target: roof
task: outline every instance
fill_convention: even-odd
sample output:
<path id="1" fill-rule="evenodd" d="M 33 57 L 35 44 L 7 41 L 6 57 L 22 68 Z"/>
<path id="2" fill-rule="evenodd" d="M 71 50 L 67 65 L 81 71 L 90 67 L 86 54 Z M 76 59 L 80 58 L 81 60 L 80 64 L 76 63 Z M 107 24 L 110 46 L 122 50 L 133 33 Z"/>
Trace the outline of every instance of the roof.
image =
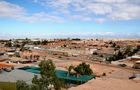
<path id="1" fill-rule="evenodd" d="M 92 79 L 92 78 L 96 78 L 94 76 L 90 75 L 84 75 L 77 77 L 73 75 L 67 76 L 67 71 L 57 70 L 56 75 L 60 78 L 68 80 L 77 81 L 85 82 Z"/>
<path id="2" fill-rule="evenodd" d="M 135 58 L 140 59 L 140 56 L 133 56 L 130 58 Z"/>
<path id="3" fill-rule="evenodd" d="M 9 57 L 5 55 L 1 55 L 3 56 L 0 56 L 0 61 L 10 60 L 9 59 Z"/>
<path id="4" fill-rule="evenodd" d="M 16 82 L 18 80 L 22 80 L 26 82 L 27 83 L 31 84 L 32 78 L 34 77 L 34 73 L 32 73 L 21 70 L 15 68 L 15 69 L 10 72 L 2 72 L 0 75 L 0 81 L 5 82 Z"/>
<path id="5" fill-rule="evenodd" d="M 2 68 L 13 67 L 14 65 L 9 64 L 5 63 L 0 63 L 0 68 Z"/>
<path id="6" fill-rule="evenodd" d="M 91 75 L 82 75 L 78 77 L 77 77 L 73 75 L 67 76 L 67 71 L 60 70 L 56 70 L 56 73 L 57 77 L 63 79 L 71 81 L 75 81 L 88 82 L 86 81 L 93 79 L 91 78 L 95 78 L 95 76 Z M 28 72 L 35 73 L 35 74 L 39 74 L 40 72 L 40 68 L 38 67 L 30 67 L 26 66 L 28 67 L 23 67 L 18 69 L 24 70 Z"/>
<path id="7" fill-rule="evenodd" d="M 136 61 L 136 63 L 140 63 L 140 61 Z"/>

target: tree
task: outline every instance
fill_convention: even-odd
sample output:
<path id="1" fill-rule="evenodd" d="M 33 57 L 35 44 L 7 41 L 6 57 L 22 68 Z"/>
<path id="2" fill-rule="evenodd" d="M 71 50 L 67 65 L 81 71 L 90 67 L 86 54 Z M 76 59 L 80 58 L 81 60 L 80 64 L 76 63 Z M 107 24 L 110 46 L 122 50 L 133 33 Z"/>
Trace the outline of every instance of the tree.
<path id="1" fill-rule="evenodd" d="M 70 75 L 71 71 L 72 69 L 73 71 L 74 67 L 75 66 L 70 65 L 68 69 L 68 72 Z"/>
<path id="2" fill-rule="evenodd" d="M 16 89 L 19 90 L 30 90 L 30 86 L 26 83 L 23 81 L 19 81 L 19 79 L 16 83 Z"/>
<path id="3" fill-rule="evenodd" d="M 27 38 L 25 38 L 22 43 L 24 45 L 28 44 L 31 40 Z"/>
<path id="4" fill-rule="evenodd" d="M 91 69 L 89 64 L 87 64 L 84 62 L 83 62 L 76 67 L 73 69 L 75 70 L 77 74 L 84 75 L 91 75 L 93 73 L 92 69 Z"/>
<path id="5" fill-rule="evenodd" d="M 118 49 L 121 47 L 118 45 L 115 47 Z"/>
<path id="6" fill-rule="evenodd" d="M 93 55 L 98 55 L 98 53 L 97 52 L 93 52 Z"/>
<path id="7" fill-rule="evenodd" d="M 112 57 L 108 57 L 107 59 L 106 57 L 106 60 L 110 65 L 113 60 L 113 58 Z"/>
<path id="8" fill-rule="evenodd" d="M 41 43 L 43 45 L 45 45 L 49 42 L 47 40 L 43 40 Z"/>
<path id="9" fill-rule="evenodd" d="M 30 60 L 34 59 L 33 58 L 33 57 L 34 56 L 30 55 Z"/>
<path id="10" fill-rule="evenodd" d="M 17 86 L 17 90 L 50 90 L 54 89 L 57 90 L 61 90 L 62 86 L 63 88 L 63 84 L 62 80 L 61 80 L 58 78 L 57 78 L 55 70 L 55 66 L 51 60 L 46 60 L 48 61 L 41 61 L 41 63 L 39 65 L 40 69 L 40 73 L 41 77 L 39 78 L 36 74 L 32 80 L 32 84 L 30 85 L 27 84 L 23 81 L 17 81 L 16 88 Z"/>
<path id="11" fill-rule="evenodd" d="M 113 47 L 115 48 L 116 44 L 117 43 L 113 43 L 112 46 Z"/>
<path id="12" fill-rule="evenodd" d="M 12 47 L 12 45 L 11 41 L 7 41 L 5 45 L 5 47 Z"/>
<path id="13" fill-rule="evenodd" d="M 119 60 L 119 59 L 123 59 L 124 57 L 123 53 L 122 53 L 120 50 L 116 56 L 116 59 Z"/>
<path id="14" fill-rule="evenodd" d="M 81 41 L 81 39 L 79 38 L 74 38 L 71 40 L 77 41 Z"/>
<path id="15" fill-rule="evenodd" d="M 34 41 L 33 44 L 36 45 L 40 45 L 41 42 L 39 41 Z"/>
<path id="16" fill-rule="evenodd" d="M 66 43 L 65 45 L 64 43 L 63 47 L 67 47 Z"/>
<path id="17" fill-rule="evenodd" d="M 19 48 L 20 48 L 20 45 L 16 43 L 15 45 L 14 43 L 14 47 Z"/>
<path id="18" fill-rule="evenodd" d="M 125 50 L 125 54 L 127 54 L 131 51 L 131 47 L 129 46 L 127 46 Z"/>
<path id="19" fill-rule="evenodd" d="M 112 40 L 111 42 L 110 40 L 109 44 L 113 44 Z"/>
<path id="20" fill-rule="evenodd" d="M 137 49 L 140 50 L 140 45 L 137 45 Z"/>
<path id="21" fill-rule="evenodd" d="M 60 79 L 58 79 L 55 73 L 55 66 L 51 60 L 46 60 L 48 61 L 41 61 L 41 63 L 39 65 L 41 72 L 40 71 L 41 77 L 42 78 L 39 78 L 36 76 L 35 75 L 32 81 L 32 83 L 36 86 L 40 88 L 40 90 L 48 90 L 54 88 L 56 90 L 60 90 L 63 85 L 63 84 Z"/>
<path id="22" fill-rule="evenodd" d="M 41 61 L 41 63 L 39 65 L 41 71 L 40 72 L 41 78 L 39 78 L 36 76 L 35 75 L 32 81 L 32 82 L 34 85 L 34 87 L 37 87 L 41 90 L 48 90 L 54 88 L 56 90 L 60 90 L 63 85 L 61 81 L 61 80 L 58 79 L 55 73 L 55 66 L 51 60 L 47 60 L 49 61 Z"/>
<path id="23" fill-rule="evenodd" d="M 39 60 L 40 56 L 38 55 L 36 55 L 36 60 Z"/>
<path id="24" fill-rule="evenodd" d="M 113 61 L 119 60 L 124 58 L 124 54 L 120 51 L 115 55 L 111 56 L 107 58 L 106 57 L 106 61 L 108 61 L 110 63 Z"/>
<path id="25" fill-rule="evenodd" d="M 133 48 L 131 53 L 129 54 L 132 55 L 138 52 L 139 50 L 139 46 L 137 46 Z"/>
<path id="26" fill-rule="evenodd" d="M 46 60 L 46 56 L 42 56 L 43 60 Z"/>

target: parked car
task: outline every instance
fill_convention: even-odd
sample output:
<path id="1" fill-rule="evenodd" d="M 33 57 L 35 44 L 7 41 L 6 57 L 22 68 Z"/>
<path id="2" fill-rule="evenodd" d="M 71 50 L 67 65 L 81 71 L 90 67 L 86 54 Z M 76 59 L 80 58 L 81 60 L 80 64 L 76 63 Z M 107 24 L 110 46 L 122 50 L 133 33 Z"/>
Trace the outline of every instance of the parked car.
<path id="1" fill-rule="evenodd" d="M 122 67 L 126 67 L 128 65 L 124 64 L 118 64 L 118 66 Z"/>

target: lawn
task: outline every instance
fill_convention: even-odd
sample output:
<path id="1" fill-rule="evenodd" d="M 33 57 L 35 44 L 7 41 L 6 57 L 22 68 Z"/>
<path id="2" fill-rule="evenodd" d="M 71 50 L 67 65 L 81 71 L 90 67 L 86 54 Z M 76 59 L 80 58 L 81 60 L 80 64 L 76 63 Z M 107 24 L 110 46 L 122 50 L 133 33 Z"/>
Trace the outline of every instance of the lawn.
<path id="1" fill-rule="evenodd" d="M 15 83 L 5 82 L 0 82 L 0 90 L 16 90 L 16 84 Z"/>

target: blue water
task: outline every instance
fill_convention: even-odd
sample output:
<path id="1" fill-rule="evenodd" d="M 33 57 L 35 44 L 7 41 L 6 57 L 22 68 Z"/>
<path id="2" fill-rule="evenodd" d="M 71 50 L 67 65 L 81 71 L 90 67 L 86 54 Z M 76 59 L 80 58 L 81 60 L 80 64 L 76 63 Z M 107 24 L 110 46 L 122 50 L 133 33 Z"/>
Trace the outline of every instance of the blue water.
<path id="1" fill-rule="evenodd" d="M 65 80 L 75 81 L 78 82 L 76 81 L 84 82 L 88 82 L 86 81 L 93 79 L 91 78 L 95 78 L 95 76 L 91 75 L 84 75 L 77 77 L 74 75 L 68 75 L 68 72 L 66 71 L 60 70 L 56 70 L 56 75 L 57 77 Z M 40 74 L 40 68 L 38 67 L 31 67 L 27 66 L 27 67 L 18 68 L 21 70 L 25 70 L 25 71 L 37 74 Z"/>

